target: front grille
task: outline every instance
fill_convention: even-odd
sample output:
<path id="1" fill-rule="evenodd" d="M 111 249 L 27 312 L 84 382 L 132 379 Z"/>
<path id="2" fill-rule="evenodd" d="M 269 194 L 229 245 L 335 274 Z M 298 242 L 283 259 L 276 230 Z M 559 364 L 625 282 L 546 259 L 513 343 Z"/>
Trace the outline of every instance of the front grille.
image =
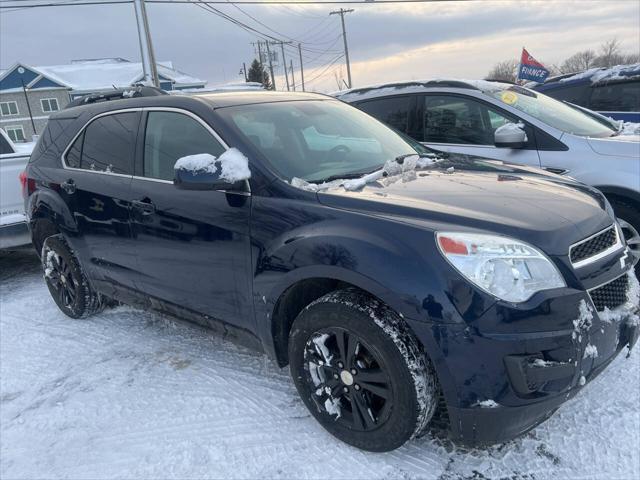
<path id="1" fill-rule="evenodd" d="M 600 233 L 572 246 L 570 250 L 570 261 L 574 264 L 594 256 L 614 246 L 618 242 L 617 229 L 613 226 Z"/>
<path id="2" fill-rule="evenodd" d="M 627 295 L 629 279 L 628 275 L 625 274 L 610 282 L 589 292 L 595 307 L 597 311 L 602 312 L 606 307 L 610 309 L 614 309 L 624 304 L 627 300 Z"/>

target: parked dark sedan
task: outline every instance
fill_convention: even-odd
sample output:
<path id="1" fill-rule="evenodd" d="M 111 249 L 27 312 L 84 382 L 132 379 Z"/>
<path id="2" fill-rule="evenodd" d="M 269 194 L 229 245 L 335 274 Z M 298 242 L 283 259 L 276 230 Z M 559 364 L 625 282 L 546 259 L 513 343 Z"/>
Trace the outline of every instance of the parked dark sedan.
<path id="1" fill-rule="evenodd" d="M 596 189 L 535 169 L 461 155 L 438 156 L 398 134 L 366 114 L 339 101 L 319 95 L 249 92 L 190 96 L 161 96 L 90 102 L 52 115 L 22 179 L 32 240 L 41 254 L 47 286 L 59 308 L 72 319 L 89 316 L 117 300 L 200 322 L 267 353 L 282 366 L 289 364 L 295 386 L 312 415 L 335 437 L 365 450 L 388 451 L 425 432 L 437 408 L 455 440 L 472 444 L 501 442 L 536 426 L 598 374 L 625 346 L 632 347 L 637 337 L 638 284 L 628 250 L 607 200 Z"/>

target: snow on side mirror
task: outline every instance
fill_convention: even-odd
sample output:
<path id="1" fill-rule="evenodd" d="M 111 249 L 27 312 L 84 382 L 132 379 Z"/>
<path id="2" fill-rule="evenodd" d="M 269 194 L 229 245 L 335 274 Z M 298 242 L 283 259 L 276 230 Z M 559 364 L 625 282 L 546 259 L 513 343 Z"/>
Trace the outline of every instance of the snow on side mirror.
<path id="1" fill-rule="evenodd" d="M 523 148 L 528 140 L 525 132 L 523 123 L 506 123 L 495 130 L 494 135 L 494 142 L 496 147 L 503 148 L 512 148 L 514 149 Z"/>
<path id="2" fill-rule="evenodd" d="M 231 148 L 218 157 L 205 153 L 198 154 L 181 157 L 174 165 L 174 184 L 178 189 L 193 190 L 246 190 L 246 182 L 251 176 L 247 158 L 237 149 Z"/>

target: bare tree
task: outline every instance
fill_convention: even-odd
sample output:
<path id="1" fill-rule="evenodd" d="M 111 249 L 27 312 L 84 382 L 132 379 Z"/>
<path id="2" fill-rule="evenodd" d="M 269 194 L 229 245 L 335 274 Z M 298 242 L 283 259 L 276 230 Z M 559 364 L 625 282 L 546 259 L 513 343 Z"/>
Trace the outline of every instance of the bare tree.
<path id="1" fill-rule="evenodd" d="M 627 55 L 621 54 L 620 42 L 617 38 L 613 38 L 603 43 L 600 47 L 600 54 L 594 61 L 594 66 L 609 68 L 616 65 L 623 64 L 627 61 Z"/>
<path id="2" fill-rule="evenodd" d="M 517 77 L 517 71 L 519 63 L 518 60 L 510 59 L 506 60 L 496 63 L 485 78 L 489 80 L 497 80 L 515 82 Z"/>
<path id="3" fill-rule="evenodd" d="M 559 72 L 563 74 L 568 73 L 572 73 L 581 71 L 595 67 L 595 60 L 597 57 L 596 53 L 592 50 L 585 50 L 576 53 L 564 61 L 558 68 Z"/>

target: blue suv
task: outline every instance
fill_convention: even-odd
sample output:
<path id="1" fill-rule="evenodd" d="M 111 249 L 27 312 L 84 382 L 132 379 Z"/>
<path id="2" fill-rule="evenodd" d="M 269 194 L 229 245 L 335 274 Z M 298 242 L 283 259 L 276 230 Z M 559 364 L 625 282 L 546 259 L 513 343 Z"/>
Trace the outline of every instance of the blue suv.
<path id="1" fill-rule="evenodd" d="M 625 346 L 632 347 L 638 337 L 638 287 L 631 256 L 607 199 L 593 188 L 544 171 L 466 155 L 434 153 L 346 103 L 316 94 L 259 92 L 147 96 L 125 91 L 120 99 L 96 96 L 51 116 L 24 174 L 25 207 L 33 242 L 41 256 L 46 284 L 57 306 L 72 319 L 86 317 L 119 302 L 163 312 L 203 324 L 267 354 L 281 366 L 287 365 L 304 405 L 327 431 L 349 444 L 371 451 L 388 451 L 427 431 L 435 414 L 455 440 L 471 444 L 500 442 L 532 429 L 603 370 Z"/>
<path id="2" fill-rule="evenodd" d="M 609 68 L 595 68 L 580 73 L 557 76 L 550 78 L 543 84 L 532 85 L 531 88 L 558 100 L 564 101 L 590 109 L 613 119 L 628 122 L 640 122 L 640 63 Z"/>

